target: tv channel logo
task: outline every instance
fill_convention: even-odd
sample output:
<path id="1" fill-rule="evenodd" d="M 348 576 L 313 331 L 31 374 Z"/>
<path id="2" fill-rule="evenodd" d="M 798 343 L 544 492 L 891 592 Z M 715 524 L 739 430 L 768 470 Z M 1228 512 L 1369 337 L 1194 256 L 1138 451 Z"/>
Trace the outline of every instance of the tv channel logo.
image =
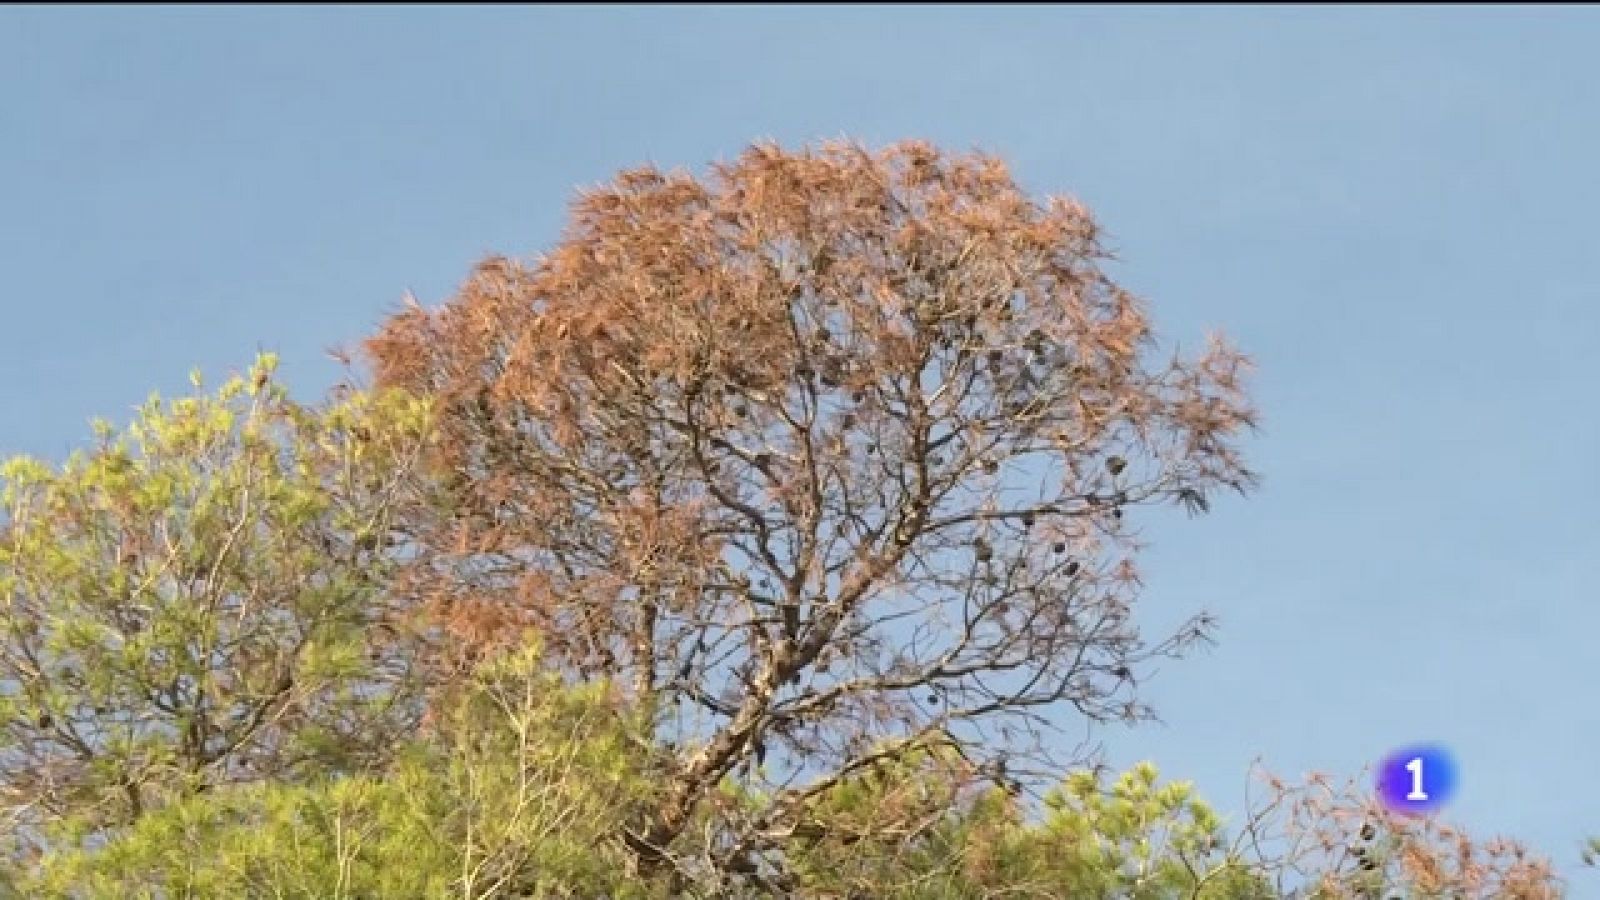
<path id="1" fill-rule="evenodd" d="M 1377 767 L 1376 786 L 1379 799 L 1390 811 L 1405 815 L 1427 815 L 1438 811 L 1452 799 L 1458 787 L 1459 769 L 1449 750 L 1440 743 L 1425 743 L 1402 748 L 1386 756 Z"/>

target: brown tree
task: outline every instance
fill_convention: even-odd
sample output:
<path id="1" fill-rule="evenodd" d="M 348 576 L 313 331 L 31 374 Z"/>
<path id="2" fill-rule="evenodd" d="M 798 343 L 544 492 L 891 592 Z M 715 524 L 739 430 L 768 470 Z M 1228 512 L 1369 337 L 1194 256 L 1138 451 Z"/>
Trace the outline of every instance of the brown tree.
<path id="1" fill-rule="evenodd" d="M 941 744 L 991 771 L 1008 762 L 1011 778 L 1042 760 L 1052 711 L 1070 707 L 1093 721 L 1147 717 L 1133 690 L 1143 663 L 1205 639 L 1212 622 L 1202 614 L 1161 640 L 1144 640 L 1130 617 L 1139 582 L 1128 509 L 1168 501 L 1200 513 L 1219 486 L 1244 491 L 1253 481 L 1235 446 L 1253 418 L 1240 381 L 1246 361 L 1219 339 L 1195 359 L 1159 359 L 1145 312 L 1100 269 L 1105 256 L 1091 214 L 1070 199 L 1030 200 L 997 159 L 904 142 L 879 152 L 837 142 L 797 153 L 762 144 L 701 178 L 642 167 L 580 196 L 562 242 L 534 263 L 489 259 L 441 309 L 405 308 L 367 342 L 380 382 L 433 394 L 441 415 L 443 501 L 415 515 L 412 587 L 483 645 L 530 625 L 573 676 L 609 675 L 659 716 L 660 739 L 680 749 L 654 810 L 630 837 L 643 862 L 764 873 L 779 865 L 768 853 L 812 798 L 876 761 Z M 750 789 L 760 802 L 724 803 L 728 784 Z"/>

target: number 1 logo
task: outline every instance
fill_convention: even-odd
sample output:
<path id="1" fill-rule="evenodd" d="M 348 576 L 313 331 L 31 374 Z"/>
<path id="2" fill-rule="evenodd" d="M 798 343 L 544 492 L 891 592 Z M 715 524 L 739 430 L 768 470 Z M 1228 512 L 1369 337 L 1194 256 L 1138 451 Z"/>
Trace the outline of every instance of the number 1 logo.
<path id="1" fill-rule="evenodd" d="M 1390 811 L 1410 815 L 1420 815 L 1435 812 L 1452 798 L 1458 779 L 1457 767 L 1447 749 L 1439 744 L 1426 744 L 1403 748 L 1385 757 L 1376 770 L 1376 787 L 1380 799 Z"/>

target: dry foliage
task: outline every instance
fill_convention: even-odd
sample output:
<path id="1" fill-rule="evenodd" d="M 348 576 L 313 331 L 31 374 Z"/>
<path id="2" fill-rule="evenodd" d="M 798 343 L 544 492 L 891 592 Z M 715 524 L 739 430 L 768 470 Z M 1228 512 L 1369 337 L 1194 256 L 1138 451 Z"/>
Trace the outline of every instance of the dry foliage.
<path id="1" fill-rule="evenodd" d="M 532 626 L 574 676 L 610 676 L 659 713 L 662 738 L 684 748 L 660 807 L 633 837 L 646 860 L 659 860 L 728 776 L 765 788 L 774 801 L 725 841 L 723 862 L 760 855 L 805 801 L 871 754 L 954 740 L 973 761 L 1027 758 L 1049 711 L 1068 705 L 1094 721 L 1145 717 L 1133 691 L 1140 664 L 1205 639 L 1211 621 L 1202 616 L 1160 641 L 1143 640 L 1130 617 L 1139 582 L 1127 509 L 1163 501 L 1203 513 L 1217 487 L 1245 490 L 1253 481 L 1235 446 L 1253 418 L 1240 381 L 1246 361 L 1219 339 L 1195 359 L 1159 359 L 1142 305 L 1106 277 L 1096 223 L 1070 199 L 1030 200 L 996 159 L 905 143 L 876 152 L 842 142 L 796 153 L 761 144 L 702 178 L 641 167 L 580 196 L 561 243 L 534 263 L 489 259 L 441 309 L 408 306 L 367 343 L 381 382 L 433 394 L 442 415 L 445 498 L 416 520 L 411 587 L 478 640 Z"/>
<path id="2" fill-rule="evenodd" d="M 1264 776 L 1270 795 L 1241 834 L 1241 843 L 1250 843 L 1263 870 L 1278 872 L 1280 895 L 1315 900 L 1366 900 L 1370 898 L 1436 898 L 1452 900 L 1557 900 L 1565 894 L 1549 860 L 1532 852 L 1518 842 L 1503 838 L 1477 840 L 1461 829 L 1432 817 L 1411 817 L 1390 812 L 1355 782 L 1339 784 L 1320 774 L 1312 774 L 1301 784 L 1291 784 L 1270 774 Z"/>

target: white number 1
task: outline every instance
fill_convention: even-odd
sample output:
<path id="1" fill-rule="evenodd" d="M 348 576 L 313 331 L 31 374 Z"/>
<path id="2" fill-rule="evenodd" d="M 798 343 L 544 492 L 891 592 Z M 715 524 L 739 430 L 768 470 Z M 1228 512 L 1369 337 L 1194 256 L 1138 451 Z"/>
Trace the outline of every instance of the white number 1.
<path id="1" fill-rule="evenodd" d="M 1412 773 L 1412 789 L 1406 797 L 1407 801 L 1425 801 L 1429 799 L 1423 788 L 1423 760 L 1420 756 L 1412 760 L 1405 766 L 1406 770 Z"/>

